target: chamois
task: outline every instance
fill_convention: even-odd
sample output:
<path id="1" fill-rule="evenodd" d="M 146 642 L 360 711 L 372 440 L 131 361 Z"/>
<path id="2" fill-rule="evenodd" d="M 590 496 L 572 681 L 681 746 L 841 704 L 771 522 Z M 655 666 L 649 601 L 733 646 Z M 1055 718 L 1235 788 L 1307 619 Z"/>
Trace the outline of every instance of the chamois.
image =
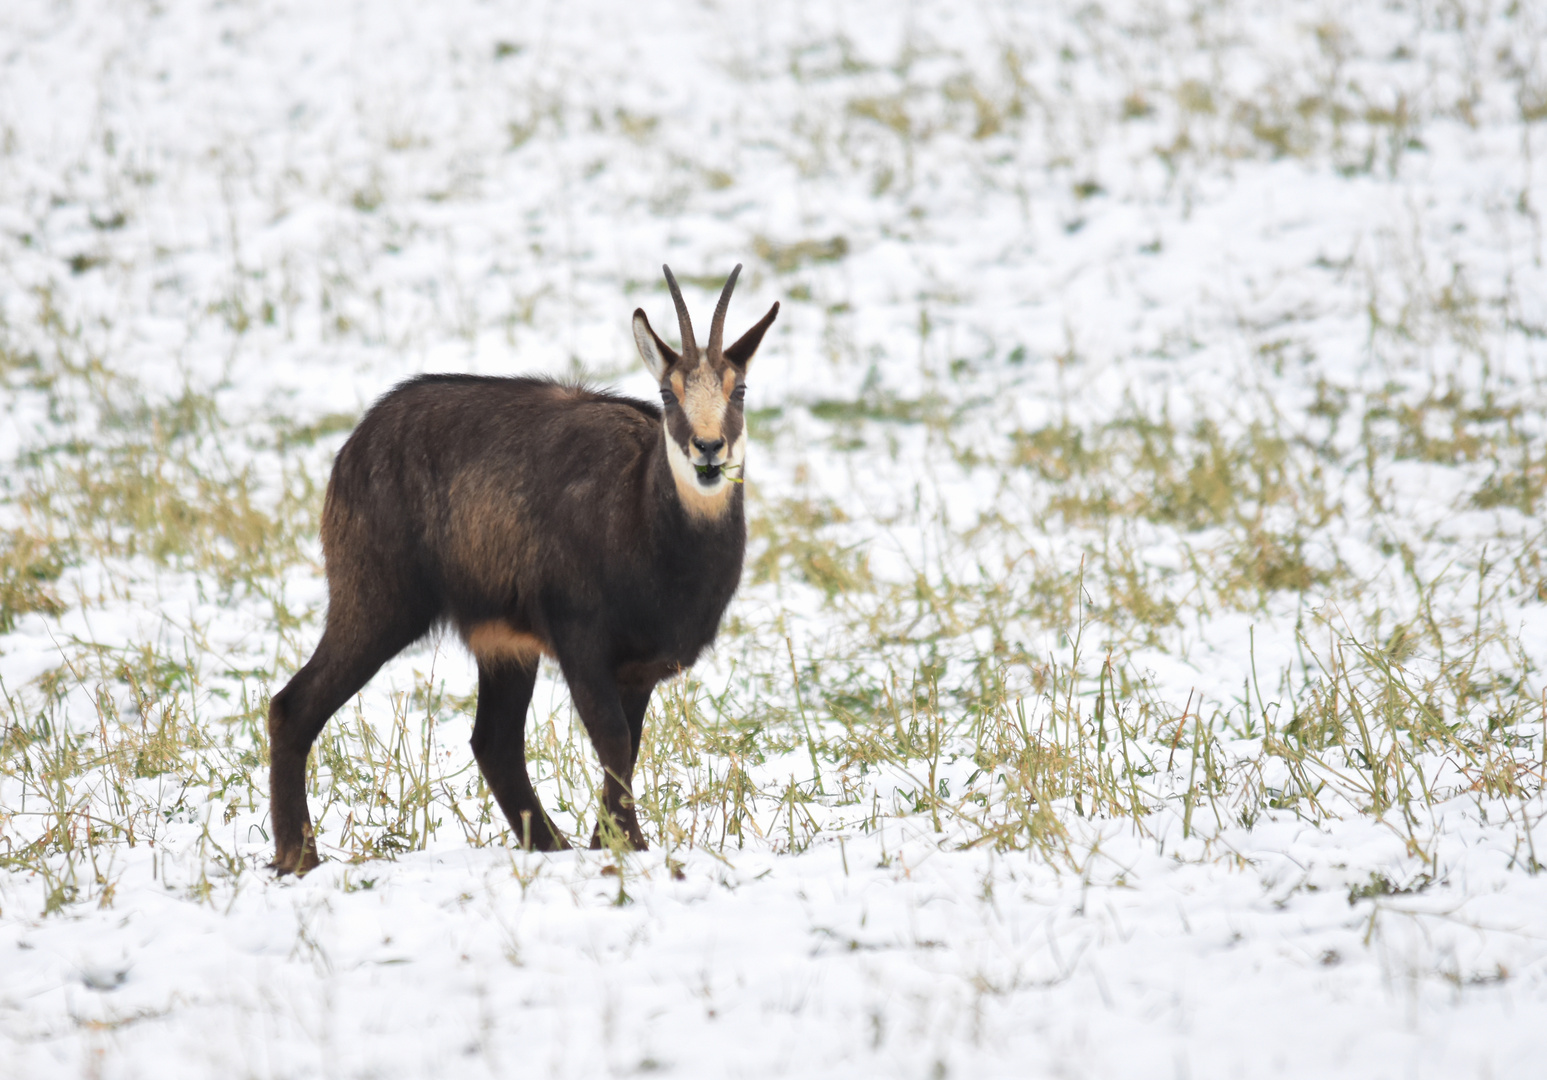
<path id="1" fill-rule="evenodd" d="M 521 845 L 551 851 L 570 846 L 543 810 L 526 771 L 524 729 L 540 656 L 556 660 L 603 770 L 603 809 L 634 848 L 645 848 L 630 788 L 646 710 L 654 685 L 692 665 L 712 640 L 742 572 L 746 536 L 742 476 L 746 443 L 743 404 L 747 366 L 779 310 L 778 302 L 736 343 L 722 348 L 724 322 L 740 264 L 723 285 L 705 349 L 696 343 L 685 302 L 670 269 L 663 267 L 681 330 L 680 354 L 655 334 L 642 308 L 632 314 L 633 336 L 642 360 L 659 383 L 662 407 L 609 392 L 534 377 L 419 376 L 389 391 L 367 412 L 336 457 L 320 524 L 329 596 L 325 627 L 314 655 L 271 701 L 269 713 L 271 812 L 277 871 L 305 873 L 319 862 L 304 791 L 306 754 L 327 720 L 391 658 L 441 625 L 456 631 L 477 660 L 478 694 L 471 746 L 484 776 Z M 590 846 L 601 846 L 600 813 Z"/>

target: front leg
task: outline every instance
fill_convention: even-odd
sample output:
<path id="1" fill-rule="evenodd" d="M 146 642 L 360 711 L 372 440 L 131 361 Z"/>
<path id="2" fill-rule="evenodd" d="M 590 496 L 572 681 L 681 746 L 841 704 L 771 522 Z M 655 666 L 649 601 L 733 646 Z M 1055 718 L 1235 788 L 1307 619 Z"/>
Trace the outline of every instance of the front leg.
<path id="1" fill-rule="evenodd" d="M 631 770 L 636 766 L 642 739 L 643 723 L 654 687 L 654 683 L 646 683 L 642 685 L 620 682 L 618 688 L 620 699 L 629 728 L 631 745 Z M 602 847 L 600 823 L 594 828 L 589 847 L 595 851 Z M 642 841 L 638 846 L 643 849 Z"/>
<path id="2" fill-rule="evenodd" d="M 656 684 L 652 682 L 636 683 L 620 682 L 618 686 L 620 699 L 629 728 L 631 743 L 631 768 L 636 765 L 641 745 L 644 719 Z"/>
<path id="3" fill-rule="evenodd" d="M 570 846 L 546 814 L 530 782 L 525 755 L 525 724 L 538 668 L 534 657 L 531 662 L 480 660 L 477 708 L 472 739 L 472 750 L 486 782 L 505 815 L 519 845 L 542 851 L 564 850 Z"/>
<path id="4" fill-rule="evenodd" d="M 622 693 L 608 664 L 586 653 L 560 651 L 559 662 L 575 706 L 596 750 L 603 772 L 603 812 L 609 814 L 621 834 L 635 850 L 645 850 L 648 846 L 639 827 L 632 794 L 633 765 L 637 744 Z M 593 850 L 601 847 L 600 821 L 591 843 Z M 630 706 L 637 705 L 637 695 L 630 695 Z M 638 712 L 642 722 L 643 708 Z"/>

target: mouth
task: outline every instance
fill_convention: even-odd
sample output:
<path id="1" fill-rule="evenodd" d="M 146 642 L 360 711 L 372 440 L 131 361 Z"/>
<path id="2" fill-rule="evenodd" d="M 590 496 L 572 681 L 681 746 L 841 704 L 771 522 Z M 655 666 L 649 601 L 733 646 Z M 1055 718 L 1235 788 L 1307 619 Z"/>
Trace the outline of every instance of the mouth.
<path id="1" fill-rule="evenodd" d="M 716 483 L 723 474 L 725 467 L 724 463 L 716 464 L 706 464 L 694 464 L 698 481 L 701 485 L 710 486 Z"/>

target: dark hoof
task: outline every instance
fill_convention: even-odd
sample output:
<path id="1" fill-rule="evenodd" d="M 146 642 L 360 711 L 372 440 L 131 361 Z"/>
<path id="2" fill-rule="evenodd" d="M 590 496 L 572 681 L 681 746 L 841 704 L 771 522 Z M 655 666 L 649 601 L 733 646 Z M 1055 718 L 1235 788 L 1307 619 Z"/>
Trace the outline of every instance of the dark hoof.
<path id="1" fill-rule="evenodd" d="M 534 826 L 532 813 L 524 810 L 520 816 L 520 823 L 514 831 L 518 847 L 523 850 L 547 853 L 559 851 L 570 850 L 571 846 L 558 829 L 544 817 L 537 819 L 539 823 Z"/>
<path id="2" fill-rule="evenodd" d="M 628 850 L 641 851 L 649 850 L 649 846 L 637 828 L 632 830 L 624 830 L 628 841 L 627 846 Z M 590 850 L 596 851 L 604 848 L 598 823 L 593 832 L 589 845 Z"/>
<path id="3" fill-rule="evenodd" d="M 567 840 L 556 832 L 541 832 L 533 837 L 531 844 L 519 844 L 520 849 L 544 853 L 548 853 L 571 850 L 571 846 Z"/>
<path id="4" fill-rule="evenodd" d="M 314 846 L 308 845 L 297 851 L 277 851 L 274 860 L 268 865 L 268 869 L 275 871 L 278 876 L 294 873 L 298 876 L 303 876 L 321 863 Z"/>

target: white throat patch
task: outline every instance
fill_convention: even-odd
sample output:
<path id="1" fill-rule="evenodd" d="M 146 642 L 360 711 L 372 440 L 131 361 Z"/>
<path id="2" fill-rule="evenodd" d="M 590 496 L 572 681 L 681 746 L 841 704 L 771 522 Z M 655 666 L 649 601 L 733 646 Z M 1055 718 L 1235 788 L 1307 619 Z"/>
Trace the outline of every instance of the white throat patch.
<path id="1" fill-rule="evenodd" d="M 693 515 L 710 518 L 719 518 L 730 505 L 729 495 L 735 483 L 726 474 L 741 479 L 745 453 L 745 435 L 739 438 L 729 446 L 721 472 L 710 485 L 702 483 L 690 458 L 663 425 L 663 434 L 669 462 L 679 497 L 684 507 Z"/>

